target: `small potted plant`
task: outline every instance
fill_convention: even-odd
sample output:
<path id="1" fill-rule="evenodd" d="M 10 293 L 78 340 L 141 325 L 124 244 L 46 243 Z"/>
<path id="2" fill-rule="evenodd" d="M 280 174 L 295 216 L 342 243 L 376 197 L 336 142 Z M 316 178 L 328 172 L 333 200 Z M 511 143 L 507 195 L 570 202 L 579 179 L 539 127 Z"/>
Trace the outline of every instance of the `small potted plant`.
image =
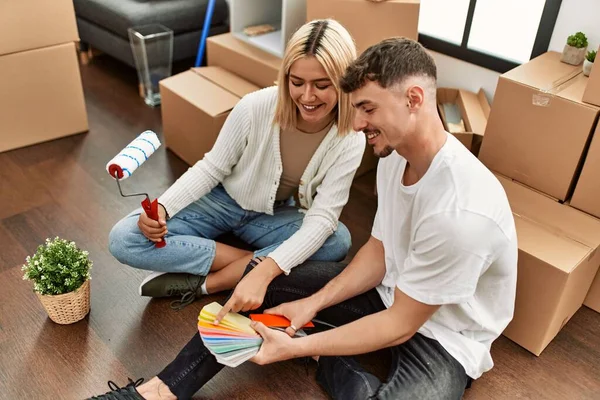
<path id="1" fill-rule="evenodd" d="M 56 237 L 52 240 L 48 238 L 44 244 L 39 246 L 33 256 L 28 256 L 25 263 L 22 267 L 24 274 L 23 279 L 33 281 L 33 288 L 52 321 L 61 324 L 71 324 L 84 318 L 90 310 L 90 271 L 93 263 L 89 258 L 89 253 L 78 248 L 74 242 Z"/>
<path id="2" fill-rule="evenodd" d="M 585 76 L 589 76 L 594 63 L 597 52 L 596 50 L 592 50 L 594 51 L 589 51 L 586 55 L 586 57 L 583 64 L 583 73 Z"/>
<path id="3" fill-rule="evenodd" d="M 574 34 L 569 36 L 563 50 L 561 61 L 573 65 L 579 65 L 583 62 L 587 50 L 588 42 L 587 38 L 585 34 L 581 32 L 578 32 Z"/>

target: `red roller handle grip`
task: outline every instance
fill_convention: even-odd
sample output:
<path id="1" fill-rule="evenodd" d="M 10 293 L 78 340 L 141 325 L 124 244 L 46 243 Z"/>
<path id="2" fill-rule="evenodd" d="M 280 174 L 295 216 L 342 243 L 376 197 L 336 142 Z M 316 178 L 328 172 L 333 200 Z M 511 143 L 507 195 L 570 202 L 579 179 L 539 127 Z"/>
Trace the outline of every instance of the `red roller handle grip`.
<path id="1" fill-rule="evenodd" d="M 156 198 L 151 203 L 147 197 L 141 203 L 144 210 L 149 217 L 154 220 L 158 222 L 158 202 Z M 164 239 L 159 242 L 155 242 L 155 247 L 162 248 L 166 246 L 166 241 Z"/>

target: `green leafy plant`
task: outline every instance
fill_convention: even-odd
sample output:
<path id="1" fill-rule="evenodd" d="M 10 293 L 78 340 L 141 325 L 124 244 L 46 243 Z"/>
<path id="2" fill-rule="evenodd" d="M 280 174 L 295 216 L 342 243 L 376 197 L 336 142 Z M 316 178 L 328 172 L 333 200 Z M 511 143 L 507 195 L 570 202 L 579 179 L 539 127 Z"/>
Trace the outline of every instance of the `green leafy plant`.
<path id="1" fill-rule="evenodd" d="M 567 40 L 567 44 L 570 46 L 578 48 L 584 48 L 588 46 L 588 40 L 585 34 L 581 32 L 578 32 L 574 34 L 569 36 Z"/>
<path id="2" fill-rule="evenodd" d="M 56 237 L 52 241 L 49 237 L 44 244 L 39 246 L 34 255 L 26 257 L 26 263 L 21 267 L 24 274 L 23 279 L 32 281 L 34 285 L 34 290 L 40 294 L 45 295 L 55 295 L 67 293 L 74 291 L 80 287 L 86 280 L 91 278 L 90 271 L 93 263 L 89 258 L 89 253 L 78 248 L 74 242 Z"/>
<path id="3" fill-rule="evenodd" d="M 589 62 L 594 63 L 597 52 L 596 50 L 592 50 L 594 51 L 590 51 L 586 54 L 586 58 Z"/>

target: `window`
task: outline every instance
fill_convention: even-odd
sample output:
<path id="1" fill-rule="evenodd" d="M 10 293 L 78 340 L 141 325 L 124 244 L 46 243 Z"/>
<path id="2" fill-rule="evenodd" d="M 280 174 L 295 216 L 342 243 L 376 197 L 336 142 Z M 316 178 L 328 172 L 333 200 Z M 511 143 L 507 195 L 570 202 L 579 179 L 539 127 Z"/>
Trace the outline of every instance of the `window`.
<path id="1" fill-rule="evenodd" d="M 421 0 L 419 23 L 419 41 L 427 48 L 490 69 L 503 73 L 547 51 L 562 0 Z"/>

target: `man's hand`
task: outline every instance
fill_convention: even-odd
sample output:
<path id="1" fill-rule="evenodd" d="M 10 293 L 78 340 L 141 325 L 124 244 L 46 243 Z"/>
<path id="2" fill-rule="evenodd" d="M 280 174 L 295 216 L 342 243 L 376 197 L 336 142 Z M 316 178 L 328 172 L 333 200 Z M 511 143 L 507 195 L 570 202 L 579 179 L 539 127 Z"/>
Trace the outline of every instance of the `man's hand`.
<path id="1" fill-rule="evenodd" d="M 237 284 L 232 295 L 216 317 L 215 323 L 219 323 L 228 312 L 245 312 L 259 308 L 263 303 L 267 288 L 271 281 L 282 272 L 277 265 L 272 259 L 268 258 L 257 265 Z"/>
<path id="2" fill-rule="evenodd" d="M 311 300 L 311 298 L 305 298 L 300 300 L 281 304 L 273 308 L 265 310 L 266 315 L 267 314 L 281 315 L 287 318 L 295 328 L 300 329 L 308 322 L 312 320 L 316 315 L 318 311 L 317 306 Z M 294 337 L 296 331 L 293 327 L 286 328 L 286 332 L 289 336 Z"/>
<path id="3" fill-rule="evenodd" d="M 158 221 L 151 219 L 143 210 L 138 220 L 138 227 L 145 237 L 154 242 L 161 242 L 168 231 L 166 221 L 166 212 L 163 206 L 159 204 L 158 209 Z"/>
<path id="4" fill-rule="evenodd" d="M 255 329 L 263 339 L 259 352 L 252 358 L 249 360 L 257 364 L 263 365 L 292 358 L 294 358 L 294 340 L 284 333 L 280 331 L 271 329 L 259 322 L 254 322 L 250 325 Z"/>

